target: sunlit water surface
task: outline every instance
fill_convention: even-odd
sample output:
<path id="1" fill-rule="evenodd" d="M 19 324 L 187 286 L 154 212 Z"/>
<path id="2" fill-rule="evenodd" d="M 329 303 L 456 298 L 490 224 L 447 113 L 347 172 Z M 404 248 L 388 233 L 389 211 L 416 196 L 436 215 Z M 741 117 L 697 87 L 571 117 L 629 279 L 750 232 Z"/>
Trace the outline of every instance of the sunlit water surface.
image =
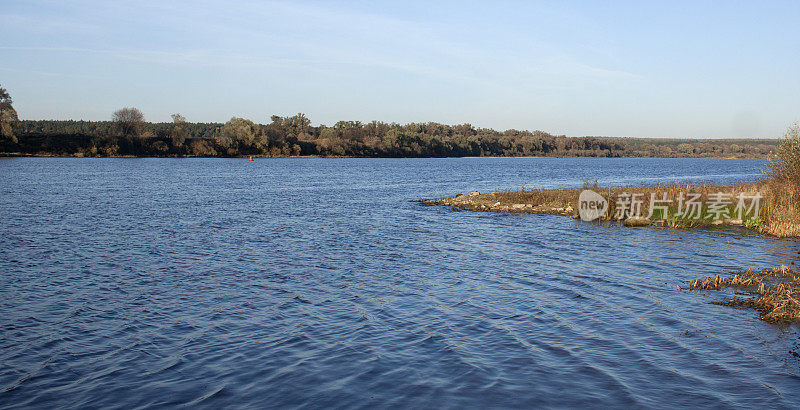
<path id="1" fill-rule="evenodd" d="M 528 187 L 580 187 L 584 181 L 620 185 L 675 180 L 728 182 L 759 177 L 764 160 L 593 159 L 292 159 L 247 161 L 239 159 L 0 159 L 0 407 L 130 407 L 159 405 L 356 407 L 659 406 L 800 406 L 798 329 L 761 322 L 754 311 L 709 304 L 719 296 L 676 291 L 676 286 L 697 277 L 800 261 L 800 243 L 726 231 L 674 231 L 667 229 L 605 227 L 560 216 L 475 213 L 418 205 L 414 200 L 479 190 L 483 192 Z"/>

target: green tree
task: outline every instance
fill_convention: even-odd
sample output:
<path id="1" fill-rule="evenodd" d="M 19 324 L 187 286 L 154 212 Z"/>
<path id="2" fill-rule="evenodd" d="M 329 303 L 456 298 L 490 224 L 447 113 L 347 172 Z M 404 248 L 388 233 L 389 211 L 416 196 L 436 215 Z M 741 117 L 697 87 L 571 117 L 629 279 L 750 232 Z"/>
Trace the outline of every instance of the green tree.
<path id="1" fill-rule="evenodd" d="M 17 112 L 15 110 L 12 105 L 13 103 L 12 99 L 6 89 L 0 86 L 0 131 L 3 137 L 9 138 L 12 142 L 17 143 L 18 141 L 13 132 L 13 126 L 18 120 Z"/>
<path id="2" fill-rule="evenodd" d="M 221 145 L 225 145 L 229 140 L 231 148 L 237 144 L 247 147 L 250 147 L 254 144 L 257 133 L 257 126 L 252 121 L 245 119 L 236 117 L 232 117 L 223 127 L 222 132 Z"/>
<path id="3" fill-rule="evenodd" d="M 173 121 L 173 128 L 170 135 L 171 137 L 173 146 L 177 147 L 181 147 L 184 143 L 187 136 L 187 133 L 185 129 L 187 125 L 186 118 L 179 113 L 171 114 Z"/>
<path id="4" fill-rule="evenodd" d="M 296 138 L 302 134 L 307 132 L 311 123 L 310 119 L 302 113 L 295 114 L 295 116 L 288 118 L 290 127 L 290 131 Z"/>
<path id="5" fill-rule="evenodd" d="M 124 136 L 137 136 L 141 134 L 142 127 L 145 119 L 141 111 L 136 108 L 128 107 L 115 111 L 112 116 L 112 121 L 114 124 L 116 129 Z"/>

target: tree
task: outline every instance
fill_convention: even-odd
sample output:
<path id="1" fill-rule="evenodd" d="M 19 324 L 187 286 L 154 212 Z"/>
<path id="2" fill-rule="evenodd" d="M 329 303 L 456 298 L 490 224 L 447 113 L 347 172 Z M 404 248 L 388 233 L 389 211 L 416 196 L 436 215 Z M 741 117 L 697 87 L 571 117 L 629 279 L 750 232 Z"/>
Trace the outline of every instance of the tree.
<path id="1" fill-rule="evenodd" d="M 163 141 L 160 140 L 153 143 L 152 148 L 158 152 L 164 154 L 162 153 L 166 153 L 169 149 L 168 145 Z"/>
<path id="2" fill-rule="evenodd" d="M 0 86 L 0 132 L 5 138 L 10 138 L 12 142 L 17 143 L 18 141 L 13 132 L 12 126 L 18 119 L 17 113 L 12 105 L 13 103 L 12 99 L 6 89 Z"/>
<path id="3" fill-rule="evenodd" d="M 770 162 L 770 173 L 775 179 L 790 181 L 800 186 L 800 124 L 795 123 L 789 127 L 785 133 L 777 151 L 777 158 Z"/>
<path id="4" fill-rule="evenodd" d="M 186 118 L 179 114 L 180 113 L 176 113 L 171 115 L 174 124 L 173 129 L 171 133 L 171 137 L 173 146 L 178 147 L 182 146 L 184 144 L 187 134 L 184 128 L 186 124 Z"/>
<path id="5" fill-rule="evenodd" d="M 195 139 L 195 140 L 191 142 L 189 147 L 189 151 L 191 155 L 200 157 L 209 156 L 215 156 L 219 153 L 207 142 L 208 141 Z"/>
<path id="6" fill-rule="evenodd" d="M 694 152 L 694 148 L 691 144 L 687 143 L 680 143 L 677 147 L 677 149 L 680 153 L 689 154 L 693 153 Z"/>
<path id="7" fill-rule="evenodd" d="M 238 143 L 246 147 L 251 147 L 255 141 L 255 136 L 257 132 L 257 127 L 252 121 L 241 118 L 233 117 L 223 126 L 222 135 L 223 139 L 229 139 L 234 144 Z"/>
<path id="8" fill-rule="evenodd" d="M 302 134 L 307 132 L 311 122 L 303 113 L 299 113 L 294 116 L 289 118 L 291 129 L 291 133 L 296 137 Z"/>
<path id="9" fill-rule="evenodd" d="M 140 135 L 143 123 L 144 123 L 144 116 L 141 111 L 136 108 L 126 107 L 113 112 L 112 121 L 119 132 L 124 136 L 136 136 Z"/>

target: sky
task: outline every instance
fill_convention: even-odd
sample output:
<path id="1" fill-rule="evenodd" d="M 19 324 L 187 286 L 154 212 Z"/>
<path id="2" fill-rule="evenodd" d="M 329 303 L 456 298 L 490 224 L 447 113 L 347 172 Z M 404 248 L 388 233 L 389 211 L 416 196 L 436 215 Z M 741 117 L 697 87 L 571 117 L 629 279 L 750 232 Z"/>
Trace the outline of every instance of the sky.
<path id="1" fill-rule="evenodd" d="M 800 116 L 800 1 L 482 1 L 124 1 L 0 1 L 0 84 L 11 93 L 20 118 L 108 120 L 115 109 L 131 106 L 141 109 L 149 121 L 169 121 L 171 113 L 180 113 L 193 122 L 223 122 L 235 116 L 267 124 L 271 115 L 307 114 L 314 124 L 331 125 L 340 120 L 411 122 L 469 123 L 477 127 L 538 130 L 571 136 L 690 137 L 777 137 Z"/>

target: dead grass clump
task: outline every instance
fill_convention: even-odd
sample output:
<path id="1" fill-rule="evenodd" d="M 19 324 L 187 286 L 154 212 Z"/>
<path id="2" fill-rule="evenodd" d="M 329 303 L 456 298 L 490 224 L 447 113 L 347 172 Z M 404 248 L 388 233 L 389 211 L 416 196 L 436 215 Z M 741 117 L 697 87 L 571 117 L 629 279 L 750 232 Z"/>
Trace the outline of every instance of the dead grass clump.
<path id="1" fill-rule="evenodd" d="M 751 270 L 725 278 L 718 276 L 690 281 L 689 290 L 720 290 L 724 288 L 737 289 L 749 294 L 751 298 L 736 298 L 718 303 L 727 306 L 746 306 L 754 309 L 761 313 L 761 319 L 772 322 L 800 321 L 800 272 L 782 266 L 775 268 L 756 271 Z"/>

